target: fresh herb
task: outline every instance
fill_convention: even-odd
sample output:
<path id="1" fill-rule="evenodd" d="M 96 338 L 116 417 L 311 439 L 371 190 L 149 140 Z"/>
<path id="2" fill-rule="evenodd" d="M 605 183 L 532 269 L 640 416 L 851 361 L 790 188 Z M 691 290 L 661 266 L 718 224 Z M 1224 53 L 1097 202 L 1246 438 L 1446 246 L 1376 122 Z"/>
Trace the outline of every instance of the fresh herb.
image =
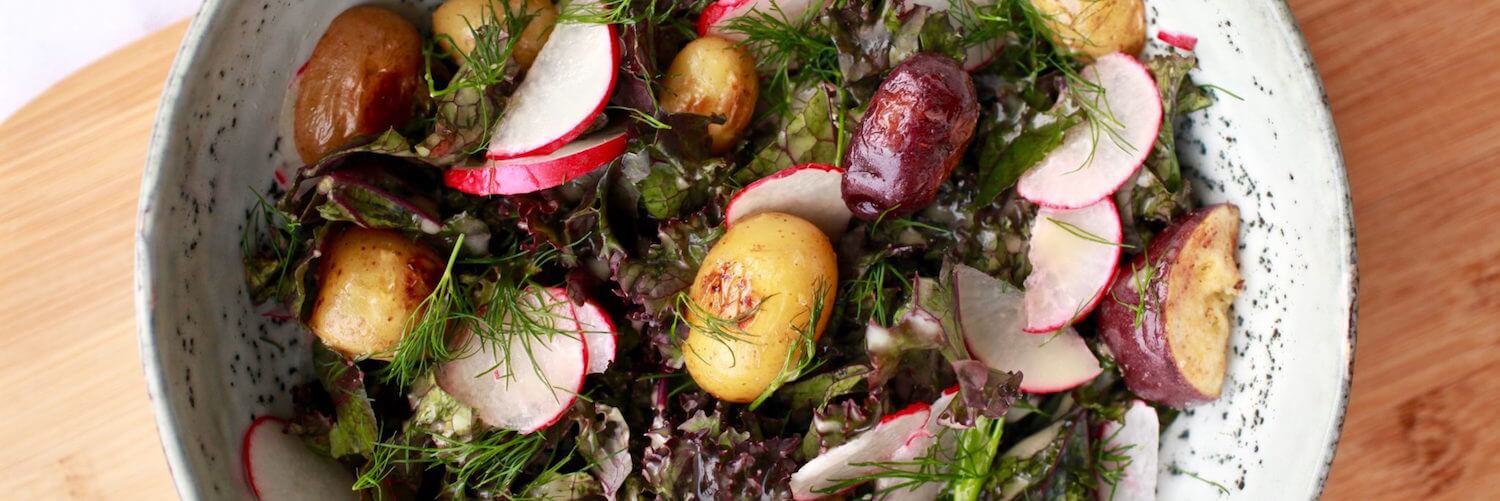
<path id="1" fill-rule="evenodd" d="M 1138 296 L 1135 303 L 1129 303 L 1111 293 L 1112 299 L 1117 303 L 1133 311 L 1133 326 L 1138 330 L 1141 326 L 1149 307 L 1148 302 L 1150 295 L 1150 288 L 1156 278 L 1156 266 L 1152 264 L 1148 252 L 1142 261 L 1145 263 L 1144 270 L 1133 263 L 1131 267 L 1131 275 L 1132 287 L 1136 292 Z"/>
<path id="2" fill-rule="evenodd" d="M 992 465 L 996 457 L 1000 443 L 1004 433 L 1004 419 L 996 419 L 981 417 L 976 419 L 975 427 L 962 431 L 958 439 L 957 452 L 952 467 L 959 477 L 949 485 L 955 501 L 977 501 L 990 479 Z"/>
<path id="3" fill-rule="evenodd" d="M 243 257 L 246 262 L 247 281 L 255 302 L 259 303 L 272 298 L 284 298 L 288 291 L 296 261 L 302 253 L 302 245 L 307 236 L 299 217 L 268 201 L 266 197 L 254 188 L 249 188 L 256 198 L 256 204 L 250 214 L 250 219 L 245 226 L 241 241 Z M 260 231 L 266 232 L 263 238 L 257 238 Z"/>
<path id="4" fill-rule="evenodd" d="M 864 268 L 864 272 L 857 279 L 847 282 L 844 297 L 846 303 L 853 306 L 853 319 L 869 319 L 887 326 L 894 322 L 898 304 L 895 303 L 899 298 L 910 294 L 912 283 L 900 269 L 884 254 L 880 254 Z M 896 294 L 891 293 L 892 288 L 896 289 Z"/>
<path id="5" fill-rule="evenodd" d="M 748 309 L 739 313 L 732 318 L 724 318 L 698 303 L 685 291 L 678 294 L 676 302 L 677 316 L 670 328 L 671 335 L 676 340 L 685 341 L 687 335 L 678 330 L 680 326 L 684 326 L 690 330 L 692 334 L 704 336 L 722 345 L 730 355 L 731 367 L 737 363 L 736 356 L 730 343 L 739 342 L 747 342 L 751 335 L 742 327 L 753 319 L 768 298 L 757 301 Z M 706 361 L 696 350 L 692 350 L 699 359 Z"/>
<path id="6" fill-rule="evenodd" d="M 448 330 L 454 321 L 471 319 L 473 309 L 463 289 L 455 282 L 453 272 L 455 262 L 462 247 L 463 236 L 460 236 L 450 255 L 442 275 L 432 292 L 420 303 L 403 325 L 404 334 L 392 353 L 390 362 L 380 373 L 383 381 L 405 387 L 410 386 L 438 365 L 457 358 L 459 354 L 449 348 Z"/>
<path id="7" fill-rule="evenodd" d="M 470 441 L 414 429 L 407 429 L 413 436 L 398 435 L 395 440 L 374 443 L 374 452 L 353 486 L 354 490 L 381 489 L 383 481 L 398 468 L 417 468 L 425 470 L 444 467 L 452 477 L 450 486 L 458 489 L 473 488 L 495 489 L 503 492 L 509 489 L 526 468 L 536 460 L 549 441 L 543 433 L 523 435 L 509 430 L 496 430 Z M 559 466 L 566 461 L 555 461 L 551 464 Z M 417 445 L 425 442 L 432 445 Z"/>
<path id="8" fill-rule="evenodd" d="M 1210 480 L 1203 477 L 1194 472 L 1183 469 L 1175 463 L 1168 466 L 1168 472 L 1175 475 L 1180 474 L 1185 475 L 1214 487 L 1219 490 L 1221 494 L 1226 495 L 1230 493 L 1229 489 L 1221 483 Z"/>
<path id="9" fill-rule="evenodd" d="M 1109 500 L 1113 500 L 1120 482 L 1123 478 L 1125 471 L 1134 460 L 1128 451 L 1133 448 L 1135 444 L 1122 444 L 1111 446 L 1109 445 L 1125 427 L 1118 427 L 1108 436 L 1099 441 L 1101 445 L 1096 448 L 1091 463 L 1094 467 L 1093 477 L 1099 485 L 1094 485 L 1095 489 L 1101 491 L 1108 487 L 1111 494 Z"/>
<path id="10" fill-rule="evenodd" d="M 824 6 L 821 1 L 815 5 L 809 6 L 800 17 L 789 16 L 773 1 L 769 12 L 758 9 L 730 20 L 722 29 L 745 36 L 744 46 L 752 52 L 763 74 L 769 74 L 769 79 L 761 91 L 766 95 L 762 100 L 770 105 L 766 112 L 772 116 L 780 116 L 791 101 L 796 89 L 810 83 L 823 82 L 840 83 L 842 79 L 838 59 L 838 50 L 827 27 L 822 23 L 811 22 L 822 12 Z"/>
<path id="11" fill-rule="evenodd" d="M 1120 247 L 1128 249 L 1133 248 L 1133 246 L 1126 244 L 1114 242 L 1090 232 L 1074 224 L 1048 217 L 1046 220 L 1074 236 L 1089 242 L 1110 246 Z"/>

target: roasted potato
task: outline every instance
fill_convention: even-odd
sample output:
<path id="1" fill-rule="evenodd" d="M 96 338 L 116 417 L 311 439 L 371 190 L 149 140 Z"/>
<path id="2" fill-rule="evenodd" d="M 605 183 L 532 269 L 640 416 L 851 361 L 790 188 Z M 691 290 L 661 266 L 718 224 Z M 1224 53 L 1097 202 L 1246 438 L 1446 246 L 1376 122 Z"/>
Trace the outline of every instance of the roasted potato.
<path id="1" fill-rule="evenodd" d="M 329 240 L 320 259 L 317 274 L 319 286 L 308 326 L 328 346 L 348 356 L 388 359 L 405 333 L 408 320 L 434 288 L 442 273 L 443 263 L 433 250 L 392 230 L 375 230 L 355 227 L 346 229 Z"/>
<path id="2" fill-rule="evenodd" d="M 689 292 L 694 306 L 685 312 L 690 331 L 682 351 L 688 371 L 701 388 L 725 402 L 750 403 L 773 383 L 788 361 L 802 356 L 798 344 L 809 321 L 817 321 L 814 339 L 821 335 L 833 308 L 837 281 L 837 262 L 831 245 L 824 233 L 811 223 L 787 214 L 771 212 L 752 216 L 738 222 L 710 249 Z M 821 307 L 819 319 L 810 319 L 813 311 Z"/>
<path id="3" fill-rule="evenodd" d="M 443 50 L 456 61 L 463 62 L 463 55 L 469 54 L 475 46 L 474 32 L 479 27 L 490 24 L 506 25 L 507 15 L 532 16 L 525 26 L 511 54 L 522 71 L 529 68 L 538 53 L 547 40 L 556 21 L 557 10 L 549 0 L 447 0 L 433 12 L 432 26 L 434 34 Z"/>
<path id="4" fill-rule="evenodd" d="M 345 11 L 335 18 L 323 35 L 301 72 L 294 107 L 294 138 L 299 155 L 304 162 L 313 163 L 326 154 L 344 146 L 351 138 L 380 133 L 391 127 L 400 127 L 412 117 L 423 66 L 422 39 L 413 25 L 397 14 L 381 7 L 357 6 Z"/>
<path id="5" fill-rule="evenodd" d="M 1098 314 L 1099 333 L 1117 361 L 1129 389 L 1141 398 L 1175 407 L 1213 400 L 1219 396 L 1224 377 L 1231 324 L 1228 309 L 1242 286 L 1235 254 L 1238 246 L 1239 208 L 1228 204 L 1206 207 L 1177 221 L 1153 239 L 1146 251 L 1123 268 L 1109 289 L 1109 298 L 1102 302 Z"/>
<path id="6" fill-rule="evenodd" d="M 867 220 L 875 220 L 885 214 L 896 216 L 908 215 L 928 205 L 963 155 L 972 138 L 978 117 L 978 105 L 973 81 L 957 62 L 950 57 L 920 52 L 895 67 L 877 89 L 864 116 L 853 133 L 845 160 L 846 173 L 842 186 L 843 199 L 855 216 Z"/>
<path id="7" fill-rule="evenodd" d="M 708 125 L 713 154 L 722 154 L 732 149 L 748 125 L 754 111 L 758 94 L 758 79 L 753 58 L 744 49 L 733 42 L 714 36 L 706 36 L 690 42 L 676 55 L 664 76 L 661 101 L 662 108 L 670 112 L 722 117 L 725 123 Z"/>
<path id="8" fill-rule="evenodd" d="M 1090 59 L 1117 52 L 1135 55 L 1141 51 L 1146 41 L 1146 23 L 1143 0 L 1032 0 L 1033 4 L 1040 14 L 1049 30 L 1053 42 L 1069 49 L 1086 59 Z"/>

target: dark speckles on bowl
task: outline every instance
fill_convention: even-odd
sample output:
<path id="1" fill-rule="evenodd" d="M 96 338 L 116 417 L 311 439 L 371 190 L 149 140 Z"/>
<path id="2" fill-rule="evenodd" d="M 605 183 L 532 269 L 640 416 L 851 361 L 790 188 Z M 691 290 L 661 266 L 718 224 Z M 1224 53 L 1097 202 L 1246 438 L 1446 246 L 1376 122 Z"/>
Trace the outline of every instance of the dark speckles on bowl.
<path id="1" fill-rule="evenodd" d="M 1162 446 L 1160 496 L 1164 499 L 1308 499 L 1318 496 L 1336 445 L 1352 368 L 1356 281 L 1352 216 L 1340 152 L 1316 70 L 1281 0 L 1147 0 L 1152 26 L 1198 36 L 1201 68 L 1194 78 L 1233 92 L 1244 100 L 1221 96 L 1217 104 L 1180 124 L 1178 142 L 1199 199 L 1239 204 L 1244 220 L 1241 252 L 1246 287 L 1236 306 L 1229 375 L 1221 400 L 1183 413 L 1167 431 Z M 183 499 L 250 499 L 237 453 L 241 434 L 253 417 L 290 411 L 286 388 L 309 378 L 307 334 L 251 305 L 241 278 L 240 236 L 257 190 L 275 191 L 277 172 L 288 173 L 295 162 L 285 131 L 284 106 L 293 74 L 331 18 L 356 0 L 239 2 L 208 0 L 189 32 L 165 90 L 143 181 L 138 233 L 136 299 L 142 356 L 166 454 Z M 385 2 L 423 25 L 436 2 Z M 1149 50 L 1167 50 L 1154 42 Z"/>

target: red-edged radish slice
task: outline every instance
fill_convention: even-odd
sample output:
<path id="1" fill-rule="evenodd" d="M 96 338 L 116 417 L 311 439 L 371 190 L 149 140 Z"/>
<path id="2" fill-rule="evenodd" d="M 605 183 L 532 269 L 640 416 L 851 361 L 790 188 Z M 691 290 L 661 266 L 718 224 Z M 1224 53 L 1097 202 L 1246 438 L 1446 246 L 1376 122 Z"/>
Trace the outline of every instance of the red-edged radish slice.
<path id="1" fill-rule="evenodd" d="M 616 357 L 617 339 L 617 329 L 604 309 L 591 299 L 586 299 L 583 305 L 573 305 L 575 317 L 587 345 L 589 361 L 588 373 L 604 373 Z"/>
<path id="2" fill-rule="evenodd" d="M 1156 37 L 1163 42 L 1186 51 L 1193 51 L 1198 43 L 1198 38 L 1194 36 L 1186 34 L 1165 30 L 1159 30 Z"/>
<path id="3" fill-rule="evenodd" d="M 615 126 L 578 139 L 555 151 L 544 155 L 521 157 L 502 160 L 489 160 L 480 168 L 452 168 L 445 173 L 445 184 L 462 192 L 478 195 L 503 195 L 528 193 L 554 187 L 593 171 L 620 157 L 624 152 L 628 143 L 628 136 L 623 126 Z"/>
<path id="4" fill-rule="evenodd" d="M 917 461 L 931 456 L 931 447 L 944 447 L 934 459 L 942 461 L 952 457 L 957 437 L 957 431 L 945 431 L 939 422 L 939 418 L 957 396 L 960 387 L 954 386 L 944 390 L 943 394 L 931 404 L 929 416 L 924 432 L 916 434 L 905 444 L 893 454 L 892 461 L 898 463 L 909 463 L 895 467 L 909 471 L 916 471 L 920 466 Z M 892 501 L 928 501 L 937 499 L 943 490 L 944 484 L 940 482 L 928 482 L 911 486 L 911 479 L 896 477 L 882 477 L 876 480 L 875 491 L 880 494 L 877 499 Z"/>
<path id="5" fill-rule="evenodd" d="M 853 215 L 843 200 L 841 185 L 844 171 L 837 167 L 823 164 L 807 163 L 788 168 L 756 181 L 737 192 L 731 199 L 726 210 L 726 221 L 729 226 L 743 218 L 766 212 L 780 212 L 799 217 L 812 223 L 831 237 L 837 237 L 845 231 Z"/>
<path id="6" fill-rule="evenodd" d="M 242 440 L 242 460 L 247 481 L 256 497 L 263 501 L 316 499 L 325 500 L 343 499 L 356 500 L 360 497 L 353 489 L 354 477 L 351 471 L 334 461 L 320 455 L 307 447 L 300 438 L 286 432 L 288 422 L 274 417 L 261 417 L 254 420 L 247 429 Z"/>
<path id="7" fill-rule="evenodd" d="M 1087 316 L 1104 297 L 1106 288 L 1112 283 L 1121 251 L 1122 233 L 1121 223 L 1113 201 L 1108 198 L 1082 209 L 1039 209 L 1032 225 L 1028 256 L 1033 269 L 1025 281 L 1025 295 L 1026 331 L 1033 333 L 1050 333 Z"/>
<path id="8" fill-rule="evenodd" d="M 841 481 L 861 477 L 880 471 L 882 467 L 868 463 L 890 462 L 896 452 L 919 435 L 927 435 L 926 425 L 932 412 L 928 404 L 917 402 L 896 413 L 886 416 L 874 428 L 855 437 L 851 440 L 819 455 L 805 464 L 791 476 L 790 485 L 795 500 L 813 500 L 834 494 L 831 490 Z"/>
<path id="9" fill-rule="evenodd" d="M 1032 393 L 1052 393 L 1071 389 L 1092 379 L 1102 371 L 1097 359 L 1082 338 L 1070 327 L 1050 335 L 1035 335 L 1024 332 L 1023 293 L 1006 283 L 968 266 L 955 266 L 953 278 L 956 309 L 960 328 L 971 356 L 991 368 L 1000 371 L 1017 371 L 1022 373 L 1021 390 Z"/>
<path id="10" fill-rule="evenodd" d="M 1108 420 L 1100 427 L 1100 439 L 1104 441 L 1107 456 L 1123 455 L 1130 460 L 1122 466 L 1116 461 L 1104 460 L 1102 466 L 1107 470 L 1123 469 L 1116 484 L 1110 485 L 1104 478 L 1099 478 L 1097 496 L 1098 501 L 1151 501 L 1157 499 L 1156 488 L 1158 473 L 1158 455 L 1160 434 L 1159 419 L 1156 410 L 1142 400 L 1134 400 L 1123 416 L 1123 423 Z"/>
<path id="11" fill-rule="evenodd" d="M 1042 206 L 1057 208 L 1079 208 L 1091 205 L 1107 197 L 1133 176 L 1152 149 L 1162 121 L 1162 107 L 1156 84 L 1144 66 L 1132 56 L 1116 53 L 1100 57 L 1081 72 L 1082 77 L 1102 89 L 1103 94 L 1088 88 L 1075 89 L 1081 96 L 1104 115 L 1078 124 L 1067 131 L 1062 143 L 1022 176 L 1017 185 L 1017 192 L 1026 199 Z"/>
<path id="12" fill-rule="evenodd" d="M 559 419 L 571 405 L 582 387 L 589 363 L 587 347 L 572 314 L 572 305 L 567 299 L 547 290 L 535 290 L 522 296 L 523 311 L 531 312 L 530 321 L 545 325 L 549 322 L 552 332 L 522 334 L 505 325 L 494 326 L 497 336 L 507 336 L 508 345 L 504 347 L 464 331 L 460 342 L 462 357 L 440 366 L 437 373 L 438 385 L 459 401 L 476 409 L 482 421 L 492 426 L 528 433 L 548 427 Z"/>
<path id="13" fill-rule="evenodd" d="M 738 42 L 744 41 L 747 37 L 742 33 L 726 29 L 733 19 L 758 11 L 788 22 L 800 22 L 810 7 L 820 7 L 823 0 L 719 0 L 705 7 L 698 20 L 698 33 L 700 37 L 712 35 Z"/>
<path id="14" fill-rule="evenodd" d="M 492 135 L 487 154 L 488 158 L 497 159 L 544 155 L 557 150 L 584 133 L 612 96 L 620 57 L 615 25 L 580 23 L 559 23 L 555 27 L 521 83 L 508 101 L 509 105 Z"/>

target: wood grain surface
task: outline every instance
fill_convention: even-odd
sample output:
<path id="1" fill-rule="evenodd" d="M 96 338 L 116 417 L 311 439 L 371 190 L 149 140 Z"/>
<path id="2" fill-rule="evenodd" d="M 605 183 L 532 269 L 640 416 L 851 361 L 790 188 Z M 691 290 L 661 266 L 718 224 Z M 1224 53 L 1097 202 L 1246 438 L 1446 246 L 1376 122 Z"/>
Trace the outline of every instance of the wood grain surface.
<path id="1" fill-rule="evenodd" d="M 1500 412 L 1500 187 L 1500 29 L 1500 2 L 1485 0 L 1291 0 L 1321 68 L 1342 140 L 1355 200 L 1361 276 L 1360 326 L 1352 403 L 1325 499 L 1482 499 L 1500 492 L 1500 435 L 1491 419 Z M 164 77 L 186 26 L 182 23 L 127 47 L 70 77 L 0 126 L 0 476 L 5 482 L 0 499 L 169 499 L 174 496 L 146 395 L 136 345 L 131 296 L 132 237 L 139 179 L 150 129 Z"/>

